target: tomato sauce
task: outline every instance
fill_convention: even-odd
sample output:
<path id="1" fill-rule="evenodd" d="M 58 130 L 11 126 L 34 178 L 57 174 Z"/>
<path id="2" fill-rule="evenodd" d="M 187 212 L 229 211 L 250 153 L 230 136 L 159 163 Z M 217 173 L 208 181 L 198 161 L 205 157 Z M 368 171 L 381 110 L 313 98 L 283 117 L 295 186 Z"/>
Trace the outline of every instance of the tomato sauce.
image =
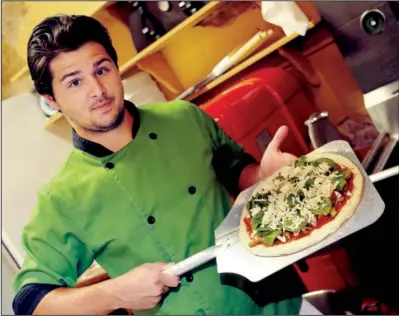
<path id="1" fill-rule="evenodd" d="M 354 175 L 352 172 L 348 172 L 346 177 L 347 183 L 344 188 L 340 199 L 337 203 L 337 197 L 333 191 L 330 198 L 332 202 L 333 207 L 338 213 L 350 198 L 347 194 L 347 192 L 353 192 L 354 183 Z M 284 243 L 277 238 L 273 244 L 275 246 L 281 244 L 285 244 L 290 242 L 296 240 L 300 239 L 310 234 L 313 230 L 318 229 L 322 227 L 329 222 L 333 220 L 336 215 L 332 216 L 328 215 L 328 216 L 319 215 L 317 218 L 317 223 L 315 227 L 309 228 L 304 232 L 301 231 L 296 237 L 292 233 L 289 239 Z M 246 227 L 248 234 L 252 234 L 253 231 L 250 224 L 251 220 L 250 217 L 244 218 L 244 223 Z M 343 168 L 337 164 L 336 168 L 346 172 L 349 170 L 347 168 Z M 253 246 L 258 245 L 256 244 L 261 244 L 266 247 L 273 247 L 261 242 L 256 242 Z"/>
<path id="2" fill-rule="evenodd" d="M 252 234 L 252 229 L 250 224 L 251 220 L 250 217 L 246 217 L 245 219 L 244 217 L 244 222 L 246 226 L 247 232 L 250 234 Z"/>

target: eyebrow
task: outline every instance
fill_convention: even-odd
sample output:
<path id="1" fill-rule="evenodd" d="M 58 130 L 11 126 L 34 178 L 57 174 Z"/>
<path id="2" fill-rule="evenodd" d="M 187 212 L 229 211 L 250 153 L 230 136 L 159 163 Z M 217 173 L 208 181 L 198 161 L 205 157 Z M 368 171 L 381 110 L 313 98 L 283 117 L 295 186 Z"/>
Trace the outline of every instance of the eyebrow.
<path id="1" fill-rule="evenodd" d="M 111 62 L 111 60 L 107 58 L 102 58 L 102 59 L 94 63 L 93 64 L 94 67 L 97 67 L 101 64 L 105 62 Z"/>
<path id="2" fill-rule="evenodd" d="M 63 82 L 66 78 L 74 76 L 80 73 L 80 71 L 76 71 L 66 74 L 63 76 L 62 77 L 60 81 L 61 82 Z"/>
<path id="3" fill-rule="evenodd" d="M 66 74 L 61 78 L 60 82 L 63 82 L 66 78 L 74 76 L 82 72 L 80 71 L 76 71 Z M 102 59 L 93 63 L 93 67 L 97 67 L 103 63 L 106 62 L 111 62 L 111 60 L 107 58 L 102 58 Z"/>

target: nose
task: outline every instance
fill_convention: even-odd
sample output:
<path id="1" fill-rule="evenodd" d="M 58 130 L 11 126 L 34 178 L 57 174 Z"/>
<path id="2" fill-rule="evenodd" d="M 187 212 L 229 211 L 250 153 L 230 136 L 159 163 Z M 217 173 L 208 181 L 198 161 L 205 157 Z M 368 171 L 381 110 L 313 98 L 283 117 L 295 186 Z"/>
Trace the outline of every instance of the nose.
<path id="1" fill-rule="evenodd" d="M 90 85 L 91 83 L 91 89 L 90 89 L 92 98 L 93 97 L 99 97 L 103 95 L 106 91 L 106 88 L 98 77 L 92 77 L 91 80 Z"/>

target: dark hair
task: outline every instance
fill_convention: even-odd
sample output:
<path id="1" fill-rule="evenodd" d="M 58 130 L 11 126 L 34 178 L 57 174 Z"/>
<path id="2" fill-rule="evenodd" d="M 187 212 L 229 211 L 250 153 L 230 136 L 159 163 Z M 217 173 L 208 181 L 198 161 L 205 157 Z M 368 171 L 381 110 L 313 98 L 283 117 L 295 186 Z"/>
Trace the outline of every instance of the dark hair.
<path id="1" fill-rule="evenodd" d="M 108 32 L 104 26 L 94 18 L 81 15 L 57 15 L 45 19 L 34 28 L 28 43 L 27 50 L 27 60 L 30 73 L 32 79 L 36 90 L 39 94 L 48 94 L 53 96 L 52 81 L 52 75 L 50 71 L 50 63 L 59 53 L 72 51 L 76 50 L 88 42 L 96 42 L 101 44 L 117 66 L 117 55 Z"/>

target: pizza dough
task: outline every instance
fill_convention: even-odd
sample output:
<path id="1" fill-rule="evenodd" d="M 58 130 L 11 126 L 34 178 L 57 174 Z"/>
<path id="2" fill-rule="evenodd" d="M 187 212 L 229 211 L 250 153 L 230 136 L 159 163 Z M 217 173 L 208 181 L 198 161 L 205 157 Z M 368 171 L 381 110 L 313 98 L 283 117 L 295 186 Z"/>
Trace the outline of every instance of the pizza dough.
<path id="1" fill-rule="evenodd" d="M 270 246 L 266 246 L 262 244 L 252 247 L 248 246 L 251 240 L 243 219 L 249 216 L 249 212 L 245 206 L 241 217 L 239 234 L 240 240 L 244 247 L 254 255 L 268 257 L 287 255 L 300 251 L 319 242 L 331 234 L 338 230 L 341 225 L 349 218 L 353 215 L 362 198 L 363 193 L 364 181 L 363 175 L 355 164 L 348 159 L 340 155 L 327 153 L 309 153 L 306 157 L 309 162 L 321 158 L 328 158 L 343 166 L 348 168 L 354 174 L 352 195 L 334 218 L 322 226 L 311 231 L 311 233 L 300 238 L 288 242 Z M 280 170 L 260 183 L 258 187 L 253 191 L 253 196 L 265 189 L 268 190 L 273 185 L 273 181 L 282 171 L 289 167 L 285 167 Z"/>

